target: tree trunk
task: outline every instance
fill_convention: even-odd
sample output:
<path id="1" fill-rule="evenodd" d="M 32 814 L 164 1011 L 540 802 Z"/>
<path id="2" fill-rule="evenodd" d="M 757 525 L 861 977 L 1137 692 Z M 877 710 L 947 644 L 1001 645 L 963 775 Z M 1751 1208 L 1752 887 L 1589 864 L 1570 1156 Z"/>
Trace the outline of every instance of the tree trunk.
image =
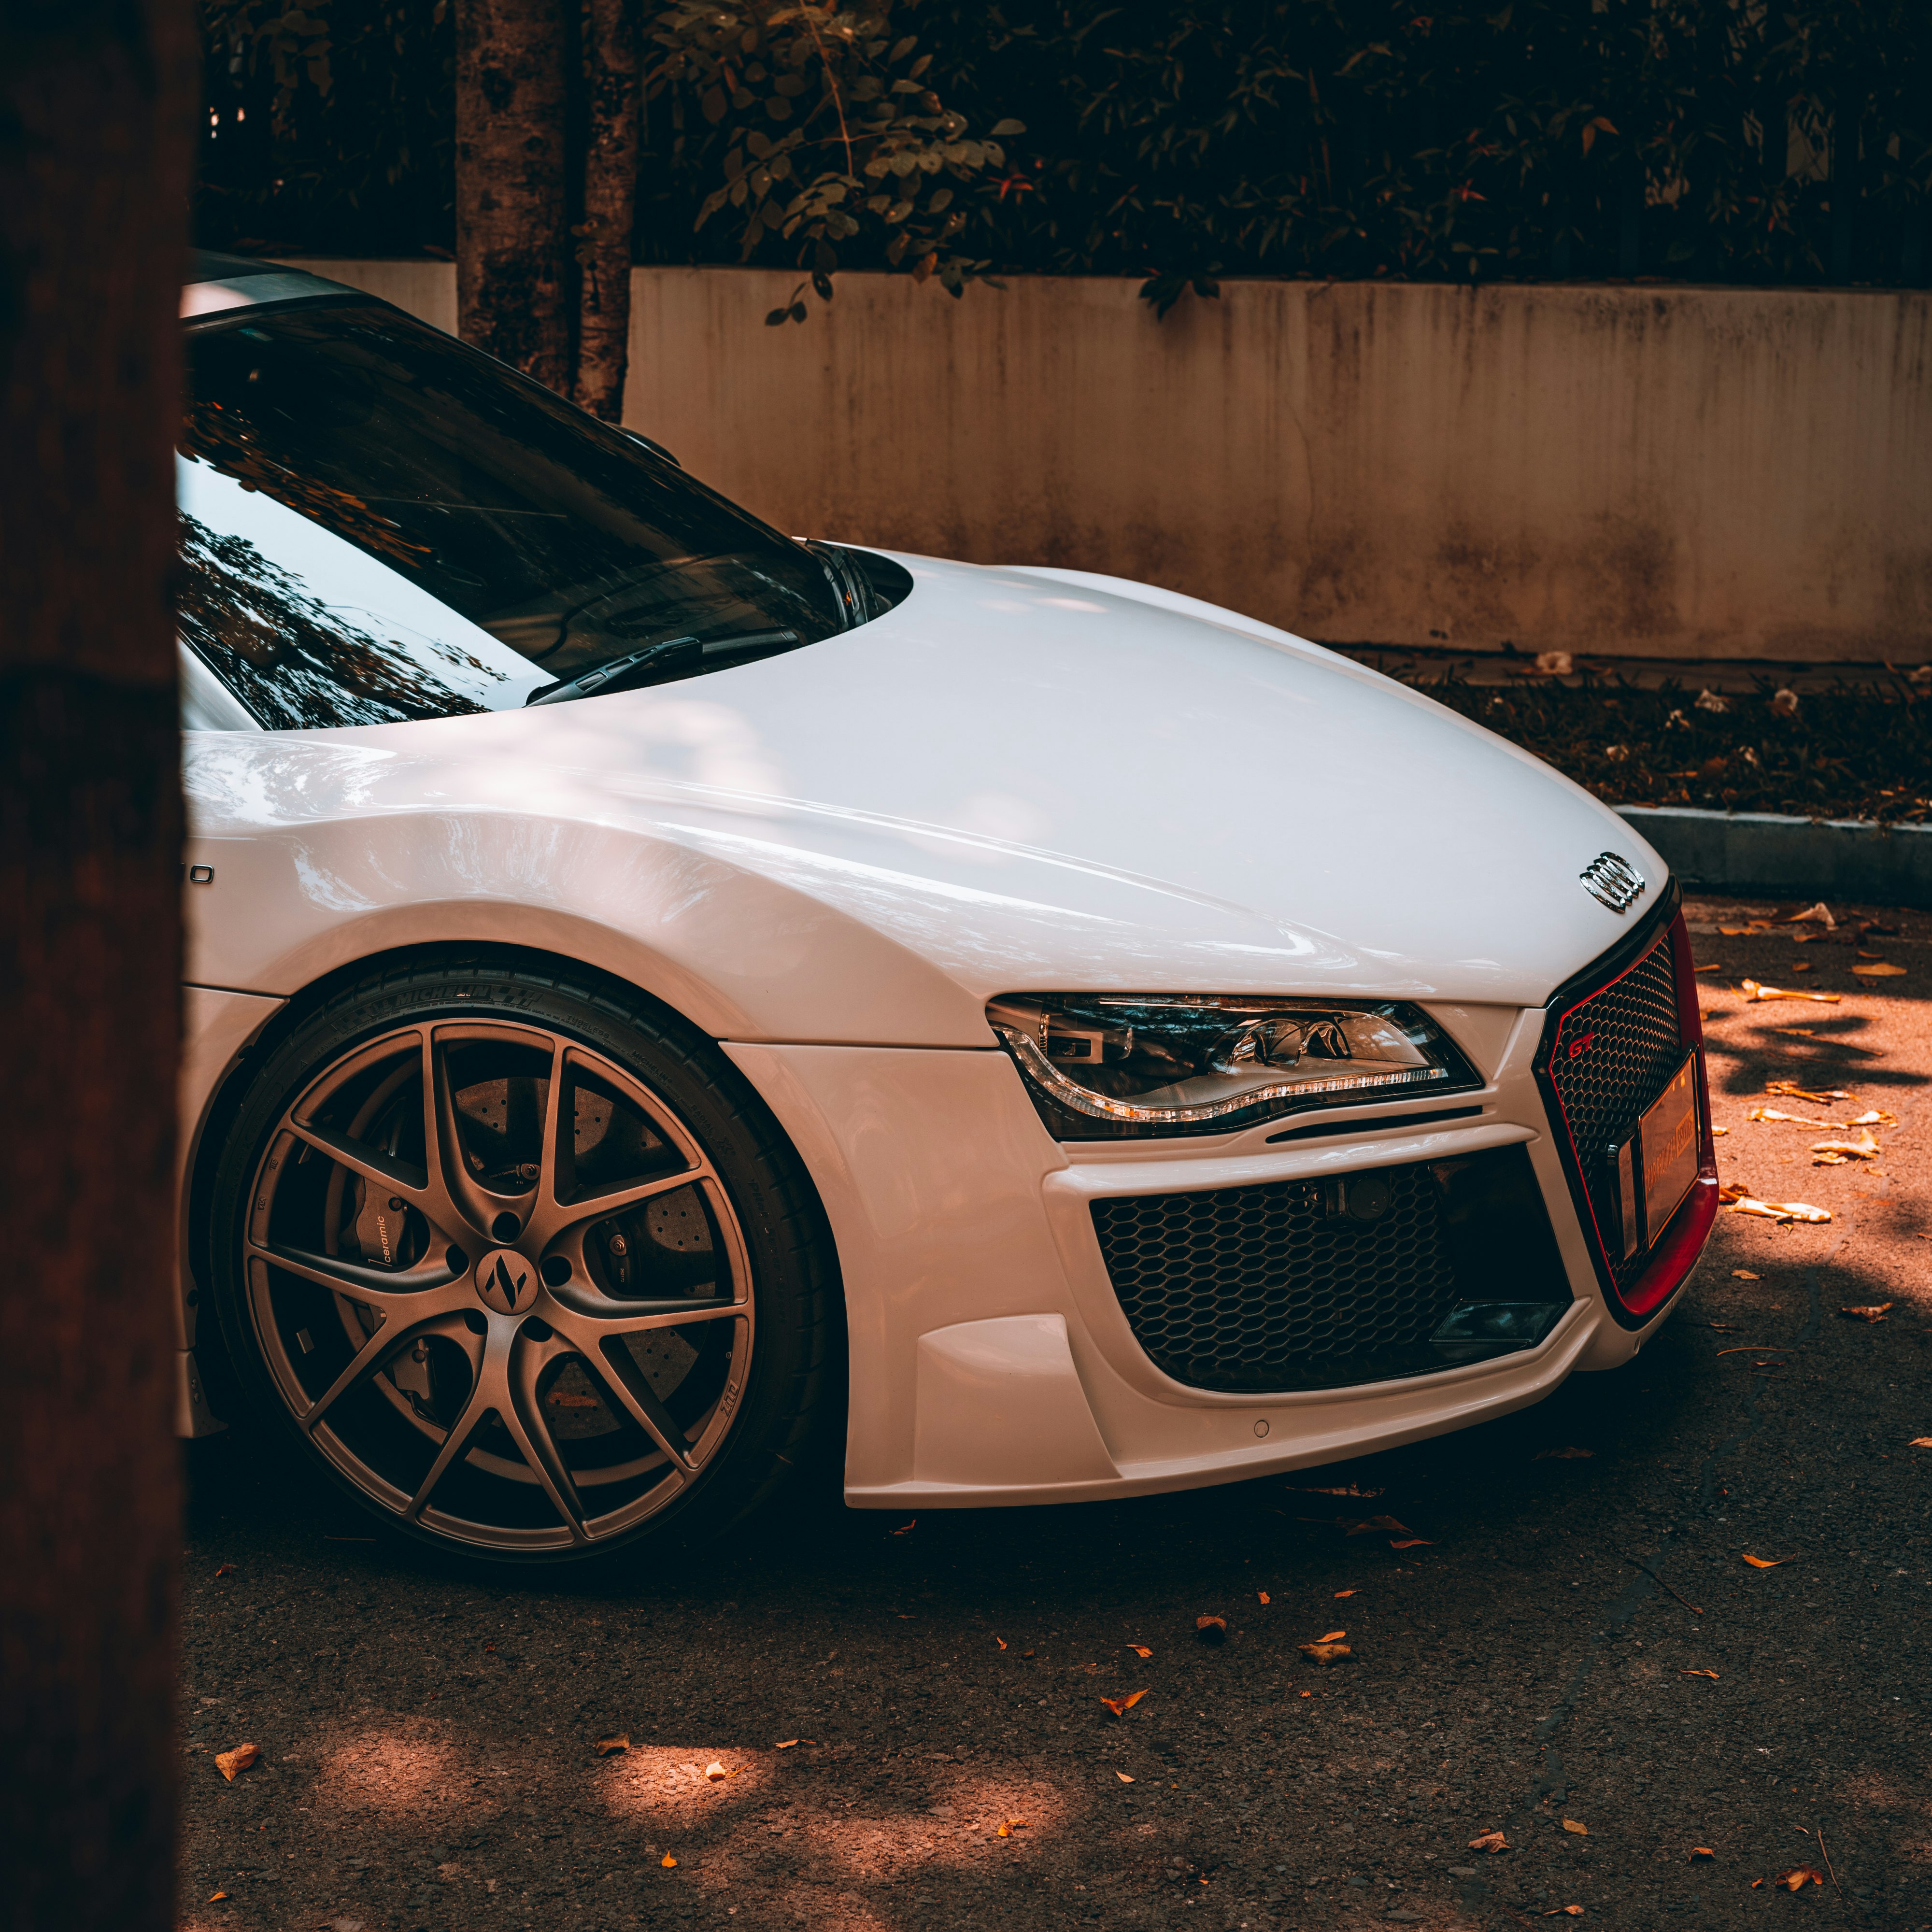
<path id="1" fill-rule="evenodd" d="M 582 208 L 577 260 L 579 274 L 574 400 L 606 422 L 620 421 L 627 363 L 633 232 L 640 146 L 640 83 L 638 27 L 632 0 L 586 0 L 582 63 L 586 109 Z"/>
<path id="2" fill-rule="evenodd" d="M 180 411 L 178 322 L 197 65 L 193 16 L 184 0 L 81 0 L 64 8 L 9 8 L 0 37 L 0 1165 L 11 1202 L 0 1326 L 0 1928 L 158 1932 L 173 1924 L 174 1612 L 178 1525 L 172 1278 L 180 843 L 174 636 L 168 598 L 176 542 L 172 455 Z"/>
<path id="3" fill-rule="evenodd" d="M 562 0 L 458 0 L 455 151 L 458 325 L 460 336 L 556 389 L 569 393 L 569 317 L 566 301 L 566 62 Z"/>

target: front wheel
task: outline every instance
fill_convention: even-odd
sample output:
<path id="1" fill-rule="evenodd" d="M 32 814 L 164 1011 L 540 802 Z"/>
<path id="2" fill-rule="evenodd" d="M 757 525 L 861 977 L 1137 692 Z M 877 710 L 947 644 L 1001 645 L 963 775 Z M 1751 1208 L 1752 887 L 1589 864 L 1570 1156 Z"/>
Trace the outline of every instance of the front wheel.
<path id="1" fill-rule="evenodd" d="M 568 1560 L 625 1546 L 670 1526 L 715 1530 L 735 1520 L 796 1465 L 832 1386 L 832 1276 L 829 1240 L 802 1168 L 744 1080 L 708 1040 L 604 986 L 512 967 L 470 962 L 372 975 L 308 1015 L 272 1052 L 244 1099 L 214 1191 L 212 1275 L 224 1337 L 250 1406 L 296 1451 L 401 1532 L 474 1555 L 518 1562 Z"/>

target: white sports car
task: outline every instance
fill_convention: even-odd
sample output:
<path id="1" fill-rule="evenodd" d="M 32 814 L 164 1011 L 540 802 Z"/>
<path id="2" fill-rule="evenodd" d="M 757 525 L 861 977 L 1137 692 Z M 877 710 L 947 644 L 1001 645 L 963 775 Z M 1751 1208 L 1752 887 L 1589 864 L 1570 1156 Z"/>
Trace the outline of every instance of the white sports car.
<path id="1" fill-rule="evenodd" d="M 198 1435 L 248 1417 L 401 1532 L 489 1558 L 558 1561 L 730 1522 L 841 1430 L 848 1502 L 902 1510 L 1114 1497 L 1238 1480 L 1406 1443 L 1534 1402 L 1573 1372 L 1627 1362 L 1669 1310 L 1709 1233 L 1718 1194 L 1691 960 L 1666 868 L 1621 819 L 1532 758 L 1342 657 L 1229 612 L 1150 586 L 1054 568 L 979 567 L 785 538 L 688 476 L 670 456 L 379 301 L 286 268 L 205 256 L 183 296 L 193 380 L 179 470 L 189 952 L 181 1251 L 181 1426 Z"/>

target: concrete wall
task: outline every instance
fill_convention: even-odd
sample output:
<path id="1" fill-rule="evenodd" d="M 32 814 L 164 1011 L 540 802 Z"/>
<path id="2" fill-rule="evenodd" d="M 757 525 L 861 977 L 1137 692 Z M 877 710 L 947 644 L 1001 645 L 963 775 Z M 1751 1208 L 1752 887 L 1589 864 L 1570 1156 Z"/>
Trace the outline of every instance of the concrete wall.
<path id="1" fill-rule="evenodd" d="M 849 275 L 806 326 L 764 327 L 796 278 L 760 270 L 638 270 L 627 419 L 670 446 L 693 471 L 788 530 L 989 561 L 1046 562 L 1150 579 L 1328 640 L 1705 656 L 1924 660 L 1932 657 L 1932 296 L 1919 292 L 1230 282 L 1216 302 L 1188 298 L 1159 323 L 1127 280 L 1024 278 L 957 300 L 904 278 Z M 446 264 L 315 261 L 304 264 L 452 326 L 454 272 Z"/>

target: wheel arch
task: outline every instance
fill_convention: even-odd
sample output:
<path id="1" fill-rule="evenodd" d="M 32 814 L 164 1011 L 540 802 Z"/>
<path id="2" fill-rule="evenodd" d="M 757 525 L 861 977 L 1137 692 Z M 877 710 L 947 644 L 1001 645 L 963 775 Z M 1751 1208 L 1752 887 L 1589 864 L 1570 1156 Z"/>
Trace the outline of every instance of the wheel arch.
<path id="1" fill-rule="evenodd" d="M 580 984 L 588 980 L 627 1006 L 641 1002 L 673 1028 L 684 1029 L 716 1050 L 719 1037 L 654 990 L 604 966 L 547 948 L 500 941 L 437 940 L 378 948 L 334 965 L 287 998 L 232 1058 L 211 1086 L 196 1120 L 182 1126 L 190 1141 L 182 1184 L 182 1232 L 176 1289 L 182 1335 L 192 1355 L 204 1340 L 197 1317 L 208 1300 L 214 1198 L 222 1154 L 254 1078 L 285 1040 L 331 1000 L 377 976 L 406 978 L 414 973 L 454 965 L 486 964 L 510 970 L 551 972 Z M 756 1085 L 728 1055 L 718 1052 L 717 1061 L 794 1162 L 817 1220 L 825 1252 L 836 1262 L 838 1246 L 818 1179 L 796 1142 Z M 835 1267 L 830 1298 L 842 1323 L 845 1305 L 842 1275 Z M 226 1373 L 217 1369 L 217 1396 L 230 1394 Z"/>

